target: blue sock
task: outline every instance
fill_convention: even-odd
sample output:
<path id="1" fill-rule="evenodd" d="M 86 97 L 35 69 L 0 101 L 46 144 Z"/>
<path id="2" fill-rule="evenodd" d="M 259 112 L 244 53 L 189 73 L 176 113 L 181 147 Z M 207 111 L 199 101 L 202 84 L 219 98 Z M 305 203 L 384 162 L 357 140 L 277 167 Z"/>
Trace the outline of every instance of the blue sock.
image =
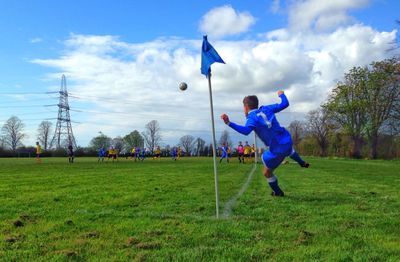
<path id="1" fill-rule="evenodd" d="M 267 178 L 269 185 L 274 192 L 279 194 L 283 192 L 282 191 L 279 186 L 278 184 L 278 180 L 276 176 L 273 175 L 272 177 L 268 178 Z"/>
<path id="2" fill-rule="evenodd" d="M 301 158 L 297 152 L 296 151 L 292 151 L 294 152 L 290 155 L 290 158 L 297 162 L 298 164 L 299 162 L 299 165 L 303 166 L 305 165 L 305 161 L 302 159 Z"/>

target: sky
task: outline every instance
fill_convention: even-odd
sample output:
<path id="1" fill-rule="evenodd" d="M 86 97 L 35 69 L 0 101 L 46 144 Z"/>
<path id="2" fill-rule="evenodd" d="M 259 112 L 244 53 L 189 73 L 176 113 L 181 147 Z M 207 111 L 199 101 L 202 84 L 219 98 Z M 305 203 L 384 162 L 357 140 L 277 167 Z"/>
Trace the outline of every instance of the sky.
<path id="1" fill-rule="evenodd" d="M 242 124 L 246 121 L 242 111 L 242 97 L 251 94 L 258 94 L 261 104 L 279 103 L 276 91 L 285 90 L 291 106 L 278 116 L 282 125 L 287 127 L 292 120 L 304 121 L 308 111 L 318 108 L 345 73 L 354 66 L 362 66 L 398 54 L 398 25 L 395 21 L 400 18 L 400 0 L 338 0 L 334 1 L 302 0 L 226 1 L 127 1 L 77 0 L 61 1 L 40 0 L 32 1 L 0 1 L 0 127 L 12 115 L 18 116 L 25 124 L 25 145 L 33 145 L 36 140 L 38 124 L 45 119 L 56 123 L 58 95 L 47 92 L 59 91 L 62 73 L 66 75 L 74 134 L 79 145 L 85 146 L 100 132 L 112 137 L 123 136 L 136 129 L 142 132 L 146 123 L 153 119 L 159 121 L 162 132 L 163 145 L 176 145 L 181 136 L 189 134 L 210 142 L 210 117 L 207 80 L 200 72 L 200 56 L 202 36 L 207 34 L 209 39 L 226 63 L 212 66 L 217 139 L 224 130 L 229 130 L 234 141 L 253 140 L 236 134 L 219 121 L 219 114 L 228 113 L 232 121 Z M 190 87 L 184 92 L 178 90 L 179 82 L 186 82 Z"/>

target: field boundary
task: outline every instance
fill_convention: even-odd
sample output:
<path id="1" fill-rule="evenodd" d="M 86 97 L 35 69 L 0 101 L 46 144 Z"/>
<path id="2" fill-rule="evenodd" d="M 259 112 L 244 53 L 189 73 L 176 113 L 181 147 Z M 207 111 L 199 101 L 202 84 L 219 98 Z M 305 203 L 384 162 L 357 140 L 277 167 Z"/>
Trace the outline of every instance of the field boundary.
<path id="1" fill-rule="evenodd" d="M 224 205 L 223 213 L 222 214 L 222 218 L 228 218 L 231 216 L 233 207 L 234 207 L 237 201 L 243 194 L 247 189 L 252 179 L 256 169 L 257 169 L 257 165 L 255 164 L 249 173 L 246 180 L 238 192 L 227 201 Z"/>

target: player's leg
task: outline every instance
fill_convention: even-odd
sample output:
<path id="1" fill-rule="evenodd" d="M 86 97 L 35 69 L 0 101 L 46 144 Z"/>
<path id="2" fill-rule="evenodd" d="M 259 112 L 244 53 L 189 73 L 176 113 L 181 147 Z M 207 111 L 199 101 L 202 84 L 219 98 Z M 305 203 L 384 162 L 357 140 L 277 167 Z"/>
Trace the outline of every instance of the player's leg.
<path id="1" fill-rule="evenodd" d="M 279 186 L 278 182 L 278 178 L 274 175 L 274 171 L 280 164 L 284 159 L 284 157 L 282 156 L 277 156 L 269 151 L 266 151 L 262 156 L 262 160 L 264 164 L 264 171 L 263 173 L 266 178 L 271 189 L 273 190 L 272 195 L 275 196 L 284 196 L 284 192 L 282 190 Z"/>
<path id="2" fill-rule="evenodd" d="M 309 163 L 308 163 L 302 159 L 298 153 L 294 150 L 294 147 L 290 156 L 290 158 L 297 162 L 301 167 L 307 168 L 309 167 Z"/>

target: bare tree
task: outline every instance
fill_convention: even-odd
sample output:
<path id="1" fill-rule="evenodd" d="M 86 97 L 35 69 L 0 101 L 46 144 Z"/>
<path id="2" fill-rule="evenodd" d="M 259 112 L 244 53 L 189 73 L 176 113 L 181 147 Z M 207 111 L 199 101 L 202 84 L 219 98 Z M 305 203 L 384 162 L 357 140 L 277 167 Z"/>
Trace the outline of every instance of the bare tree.
<path id="1" fill-rule="evenodd" d="M 39 143 L 43 145 L 44 150 L 47 150 L 50 146 L 50 138 L 52 131 L 52 123 L 49 121 L 42 121 L 39 125 L 38 130 L 38 134 L 37 138 L 39 142 Z"/>
<path id="2" fill-rule="evenodd" d="M 232 147 L 232 140 L 230 139 L 230 135 L 228 131 L 226 130 L 224 130 L 221 135 L 220 139 L 219 140 L 219 144 L 221 145 L 228 144 L 228 146 Z M 218 149 L 218 146 L 217 147 Z"/>
<path id="3" fill-rule="evenodd" d="M 16 150 L 18 146 L 22 145 L 22 139 L 26 136 L 23 132 L 24 126 L 23 122 L 17 117 L 15 116 L 11 116 L 6 122 L 3 126 L 1 132 L 2 130 L 2 134 L 3 140 L 5 145 L 8 146 L 14 151 Z"/>
<path id="4" fill-rule="evenodd" d="M 200 156 L 202 152 L 204 149 L 205 145 L 205 141 L 199 137 L 198 137 L 195 142 L 196 146 L 196 155 L 199 156 Z"/>
<path id="5" fill-rule="evenodd" d="M 151 153 L 153 154 L 154 152 L 155 147 L 159 146 L 161 139 L 160 128 L 159 124 L 157 120 L 153 120 L 148 123 L 147 123 L 145 127 L 145 131 L 142 134 L 143 137 L 146 145 Z"/>
<path id="6" fill-rule="evenodd" d="M 311 136 L 315 139 L 320 149 L 320 156 L 327 156 L 327 151 L 329 143 L 329 130 L 330 130 L 328 117 L 324 109 L 320 109 L 316 110 L 313 110 L 308 113 L 307 118 L 307 130 Z"/>
<path id="7" fill-rule="evenodd" d="M 188 153 L 189 157 L 190 155 L 193 150 L 194 142 L 195 138 L 193 136 L 189 135 L 186 135 L 180 138 L 180 140 L 179 145 L 183 147 L 187 155 Z"/>
<path id="8" fill-rule="evenodd" d="M 301 141 L 304 136 L 304 123 L 300 122 L 302 121 L 295 120 L 291 122 L 288 128 L 290 132 L 292 137 L 293 145 L 296 147 Z"/>

